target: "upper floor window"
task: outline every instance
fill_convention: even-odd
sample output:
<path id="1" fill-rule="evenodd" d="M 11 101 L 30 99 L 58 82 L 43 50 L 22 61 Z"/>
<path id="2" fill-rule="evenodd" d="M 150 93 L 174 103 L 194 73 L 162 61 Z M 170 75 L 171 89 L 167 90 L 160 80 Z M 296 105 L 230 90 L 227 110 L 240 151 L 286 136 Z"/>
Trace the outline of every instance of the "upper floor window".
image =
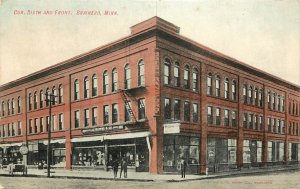
<path id="1" fill-rule="evenodd" d="M 271 94 L 272 93 L 268 92 L 268 93 L 267 99 L 268 109 L 271 109 Z"/>
<path id="2" fill-rule="evenodd" d="M 131 121 L 132 111 L 131 106 L 132 108 L 131 104 L 131 101 L 127 101 L 125 104 L 125 122 L 130 121 Z"/>
<path id="3" fill-rule="evenodd" d="M 248 117 L 249 128 L 252 129 L 253 127 L 253 114 L 249 114 Z"/>
<path id="4" fill-rule="evenodd" d="M 254 90 L 254 102 L 257 107 L 258 105 L 258 90 L 256 87 Z"/>
<path id="5" fill-rule="evenodd" d="M 220 125 L 221 119 L 221 109 L 220 108 L 216 108 L 216 125 Z"/>
<path id="6" fill-rule="evenodd" d="M 115 67 L 112 71 L 112 92 L 117 92 L 118 88 L 118 75 L 117 70 Z"/>
<path id="7" fill-rule="evenodd" d="M 92 110 L 92 126 L 96 126 L 98 123 L 98 108 L 97 107 L 93 107 Z"/>
<path id="8" fill-rule="evenodd" d="M 48 107 L 50 103 L 50 91 L 48 87 L 46 90 L 46 95 L 45 93 L 46 97 L 46 107 Z"/>
<path id="9" fill-rule="evenodd" d="M 114 123 L 118 122 L 118 104 L 112 104 L 112 123 Z"/>
<path id="10" fill-rule="evenodd" d="M 7 103 L 7 115 L 10 115 L 10 100 L 8 100 Z"/>
<path id="11" fill-rule="evenodd" d="M 263 116 L 260 116 L 259 119 L 259 126 L 260 130 L 263 130 Z"/>
<path id="12" fill-rule="evenodd" d="M 98 94 L 98 80 L 96 75 L 94 74 L 92 78 L 92 96 L 97 96 Z"/>
<path id="13" fill-rule="evenodd" d="M 32 108 L 32 97 L 31 93 L 29 93 L 28 98 L 28 106 L 30 112 Z"/>
<path id="14" fill-rule="evenodd" d="M 180 66 L 178 62 L 176 62 L 174 66 L 174 86 L 179 87 L 180 85 Z"/>
<path id="15" fill-rule="evenodd" d="M 252 105 L 252 88 L 251 85 L 248 89 L 248 104 Z"/>
<path id="16" fill-rule="evenodd" d="M 15 114 L 15 102 L 13 98 L 11 101 L 12 114 Z"/>
<path id="17" fill-rule="evenodd" d="M 170 71 L 171 64 L 169 59 L 165 59 L 164 64 L 164 84 L 170 84 L 170 79 L 171 71 L 170 73 L 171 69 Z"/>
<path id="18" fill-rule="evenodd" d="M 220 77 L 218 76 L 216 76 L 215 85 L 215 94 L 218 98 L 220 95 Z"/>
<path id="19" fill-rule="evenodd" d="M 232 127 L 236 127 L 236 112 L 234 111 L 233 110 L 231 114 L 232 118 Z"/>
<path id="20" fill-rule="evenodd" d="M 279 94 L 278 97 L 277 103 L 278 107 L 277 106 L 278 109 L 276 110 L 280 111 L 281 109 L 281 96 Z"/>
<path id="21" fill-rule="evenodd" d="M 187 101 L 185 101 L 184 104 L 184 121 L 185 121 L 189 122 L 190 120 L 190 103 Z"/>
<path id="22" fill-rule="evenodd" d="M 243 118 L 242 116 L 243 122 L 243 128 L 247 128 L 247 113 L 243 113 Z"/>
<path id="23" fill-rule="evenodd" d="M 64 121 L 63 114 L 61 114 L 63 113 L 59 114 L 59 130 L 63 130 L 64 126 L 63 122 L 64 124 Z"/>
<path id="24" fill-rule="evenodd" d="M 17 106 L 18 110 L 17 110 L 19 114 L 21 110 L 21 99 L 19 95 L 17 102 Z"/>
<path id="25" fill-rule="evenodd" d="M 84 127 L 88 127 L 89 125 L 89 117 L 90 119 L 89 114 L 89 109 L 84 109 Z"/>
<path id="26" fill-rule="evenodd" d="M 231 87 L 232 91 L 232 100 L 236 100 L 236 82 L 234 79 L 232 82 L 232 89 Z"/>
<path id="27" fill-rule="evenodd" d="M 224 126 L 229 126 L 229 110 L 225 109 L 224 112 Z"/>
<path id="28" fill-rule="evenodd" d="M 262 98 L 263 100 L 262 95 L 263 94 L 262 89 L 260 89 L 258 94 L 259 106 L 262 107 L 263 105 L 263 104 Z"/>
<path id="29" fill-rule="evenodd" d="M 285 110 L 285 100 L 283 96 L 281 100 L 282 101 L 281 106 L 282 104 L 282 112 L 286 111 Z"/>
<path id="30" fill-rule="evenodd" d="M 188 65 L 187 64 L 184 68 L 184 87 L 185 89 L 189 89 L 190 87 L 190 69 Z"/>
<path id="31" fill-rule="evenodd" d="M 145 99 L 143 98 L 142 98 L 138 100 L 138 119 L 145 119 L 146 118 L 145 109 L 145 105 L 146 107 L 145 103 Z"/>
<path id="32" fill-rule="evenodd" d="M 62 84 L 60 84 L 58 90 L 58 94 L 59 92 L 58 97 L 58 102 L 60 105 L 63 101 L 63 88 Z"/>
<path id="33" fill-rule="evenodd" d="M 175 99 L 174 102 L 174 120 L 180 120 L 180 110 L 181 112 L 180 107 L 180 100 Z"/>
<path id="34" fill-rule="evenodd" d="M 206 78 L 207 82 L 207 95 L 212 95 L 212 74 L 210 73 L 207 74 L 207 80 Z"/>
<path id="35" fill-rule="evenodd" d="M 79 128 L 80 122 L 80 114 L 79 110 L 76 110 L 74 113 L 74 123 L 75 121 L 74 126 L 75 128 Z M 47 120 L 50 118 L 48 117 L 47 116 L 48 119 Z M 50 122 L 48 121 L 47 121 L 48 123 Z M 49 128 L 49 126 L 46 127 Z"/>
<path id="36" fill-rule="evenodd" d="M 247 101 L 247 87 L 244 83 L 243 88 L 243 102 L 246 103 Z"/>
<path id="37" fill-rule="evenodd" d="M 273 93 L 272 100 L 272 109 L 275 110 L 276 108 L 276 103 L 275 105 L 276 101 L 276 93 Z"/>
<path id="38" fill-rule="evenodd" d="M 271 118 L 269 116 L 267 119 L 267 123 L 268 131 L 271 132 Z"/>
<path id="39" fill-rule="evenodd" d="M 37 97 L 37 92 L 35 92 L 34 95 L 34 109 L 37 109 L 38 100 Z"/>
<path id="40" fill-rule="evenodd" d="M 145 84 L 145 77 L 144 73 L 145 75 L 144 66 L 144 62 L 145 61 L 141 60 L 140 61 L 138 64 L 138 86 L 144 86 Z"/>
<path id="41" fill-rule="evenodd" d="M 20 121 L 18 121 L 18 135 L 22 135 L 22 122 Z"/>
<path id="42" fill-rule="evenodd" d="M 130 89 L 131 87 L 131 70 L 129 64 L 126 64 L 124 68 L 125 74 L 125 79 L 124 77 L 125 81 L 125 87 L 124 85 L 125 89 Z"/>
<path id="43" fill-rule="evenodd" d="M 43 117 L 40 117 L 40 132 L 43 132 L 44 130 L 43 121 Z"/>
<path id="44" fill-rule="evenodd" d="M 2 112 L 2 116 L 4 116 L 5 110 L 5 105 L 4 101 L 2 101 L 1 108 Z"/>
<path id="45" fill-rule="evenodd" d="M 87 98 L 89 98 L 89 78 L 86 76 L 84 79 L 84 96 L 85 100 Z"/>
<path id="46" fill-rule="evenodd" d="M 104 71 L 103 76 L 103 94 L 107 94 L 109 90 L 109 80 L 108 71 L 106 71 L 108 70 Z"/>
<path id="47" fill-rule="evenodd" d="M 57 95 L 55 85 L 52 89 L 52 93 L 53 97 L 51 100 L 52 101 L 52 105 L 55 105 L 56 101 L 56 97 Z M 50 98 L 51 98 L 51 97 L 50 96 Z"/>
<path id="48" fill-rule="evenodd" d="M 40 90 L 40 108 L 43 108 L 43 104 L 44 98 L 43 90 Z"/>
<path id="49" fill-rule="evenodd" d="M 224 95 L 225 99 L 229 99 L 229 81 L 227 77 L 224 82 Z"/>
<path id="50" fill-rule="evenodd" d="M 192 114 L 193 118 L 192 119 L 194 123 L 197 123 L 198 121 L 198 104 L 197 103 L 193 103 L 193 116 Z"/>
<path id="51" fill-rule="evenodd" d="M 103 122 L 104 124 L 108 124 L 109 122 L 109 110 L 110 112 L 109 107 L 110 106 L 106 105 L 103 107 Z"/>
<path id="52" fill-rule="evenodd" d="M 194 92 L 197 92 L 198 90 L 198 71 L 195 67 L 193 70 L 193 86 L 192 87 Z"/>
<path id="53" fill-rule="evenodd" d="M 170 99 L 169 98 L 165 98 L 164 101 L 164 119 L 166 120 L 171 119 L 171 110 Z"/>
<path id="54" fill-rule="evenodd" d="M 208 124 L 212 124 L 213 122 L 212 109 L 211 105 L 210 107 L 209 105 L 207 108 L 207 122 Z"/>

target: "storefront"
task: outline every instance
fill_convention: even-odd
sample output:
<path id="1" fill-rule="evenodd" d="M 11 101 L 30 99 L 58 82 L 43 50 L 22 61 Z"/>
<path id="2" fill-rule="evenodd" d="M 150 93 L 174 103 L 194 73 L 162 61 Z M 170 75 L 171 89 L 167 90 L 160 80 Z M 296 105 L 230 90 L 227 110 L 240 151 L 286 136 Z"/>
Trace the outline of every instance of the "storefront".
<path id="1" fill-rule="evenodd" d="M 243 143 L 243 161 L 244 167 L 257 167 L 263 165 L 261 164 L 262 158 L 262 141 L 252 140 L 244 140 Z"/>
<path id="2" fill-rule="evenodd" d="M 236 149 L 237 151 L 236 143 L 236 139 L 232 139 L 214 138 L 208 138 L 207 141 L 207 167 L 211 172 L 226 171 L 230 169 L 234 169 L 237 168 L 236 161 Z"/>
<path id="3" fill-rule="evenodd" d="M 200 151 L 200 137 L 195 136 L 179 135 L 164 135 L 164 145 L 163 168 L 164 172 L 176 172 L 180 171 L 180 162 L 181 158 L 184 158 L 187 162 L 188 166 L 187 168 L 187 172 L 194 173 L 199 173 L 200 167 L 199 161 Z"/>
<path id="4" fill-rule="evenodd" d="M 289 144 L 288 149 L 288 161 L 290 161 L 290 164 L 297 163 L 299 162 L 300 158 L 300 144 L 296 143 L 287 143 Z"/>
<path id="5" fill-rule="evenodd" d="M 280 141 L 268 141 L 268 146 L 267 155 L 268 153 L 267 160 L 269 165 L 274 165 L 279 164 L 279 165 L 283 163 L 284 159 L 284 149 L 285 145 L 284 142 Z"/>
<path id="6" fill-rule="evenodd" d="M 23 157 L 19 151 L 20 147 L 21 147 L 22 143 L 14 143 L 10 144 L 1 144 L 0 147 L 0 165 L 5 166 L 6 166 L 11 163 L 17 164 L 18 163 L 22 163 L 23 159 Z"/>

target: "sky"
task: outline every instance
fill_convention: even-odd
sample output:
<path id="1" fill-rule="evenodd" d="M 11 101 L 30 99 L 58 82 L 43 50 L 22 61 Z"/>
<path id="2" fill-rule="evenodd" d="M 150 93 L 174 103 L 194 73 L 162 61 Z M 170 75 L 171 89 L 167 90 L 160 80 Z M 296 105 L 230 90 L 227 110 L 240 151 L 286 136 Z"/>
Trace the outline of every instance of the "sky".
<path id="1" fill-rule="evenodd" d="M 110 0 L 15 0 L 0 0 L 0 85 L 14 80 L 101 46 L 129 35 L 131 26 L 154 16 L 158 16 L 180 27 L 180 34 L 208 47 L 276 76 L 300 86 L 300 0 L 294 0 L 195 0 Z M 95 11 L 102 15 L 77 15 L 77 11 Z M 27 14 L 29 11 L 47 11 L 53 14 Z M 106 11 L 112 11 L 118 14 L 109 16 L 102 14 Z M 63 11 L 71 14 L 63 15 L 54 14 Z"/>

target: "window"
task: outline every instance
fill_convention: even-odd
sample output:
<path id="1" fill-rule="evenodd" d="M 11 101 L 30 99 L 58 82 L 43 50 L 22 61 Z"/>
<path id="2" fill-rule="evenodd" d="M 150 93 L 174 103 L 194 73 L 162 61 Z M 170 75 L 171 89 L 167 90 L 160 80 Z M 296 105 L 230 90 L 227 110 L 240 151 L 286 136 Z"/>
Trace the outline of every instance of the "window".
<path id="1" fill-rule="evenodd" d="M 97 107 L 93 107 L 95 108 L 92 108 L 92 126 L 96 126 L 98 123 L 98 111 Z"/>
<path id="2" fill-rule="evenodd" d="M 18 135 L 22 135 L 22 122 L 18 121 Z"/>
<path id="3" fill-rule="evenodd" d="M 213 122 L 212 112 L 212 108 L 213 107 L 209 106 L 207 108 L 207 122 L 208 124 L 212 124 Z"/>
<path id="4" fill-rule="evenodd" d="M 282 134 L 285 134 L 285 121 L 283 120 L 281 120 Z"/>
<path id="5" fill-rule="evenodd" d="M 89 78 L 86 76 L 84 79 L 84 96 L 85 100 L 87 98 L 89 98 Z"/>
<path id="6" fill-rule="evenodd" d="M 103 122 L 104 124 L 108 124 L 109 122 L 109 106 L 107 105 L 106 104 L 103 108 Z"/>
<path id="7" fill-rule="evenodd" d="M 21 99 L 19 95 L 17 102 L 17 106 L 18 110 L 17 110 L 19 114 L 21 110 Z"/>
<path id="8" fill-rule="evenodd" d="M 271 132 L 271 118 L 269 117 L 268 116 L 267 121 L 268 131 Z"/>
<path id="9" fill-rule="evenodd" d="M 198 91 L 198 71 L 195 67 L 193 70 L 193 84 L 192 88 L 193 86 L 193 91 L 196 92 Z"/>
<path id="10" fill-rule="evenodd" d="M 131 115 L 132 111 L 131 106 L 132 108 L 131 103 L 130 101 L 127 101 L 127 103 L 125 103 L 125 122 L 130 121 L 131 121 Z"/>
<path id="11" fill-rule="evenodd" d="M 220 95 L 220 77 L 218 76 L 216 76 L 215 85 L 215 94 L 218 98 Z"/>
<path id="12" fill-rule="evenodd" d="M 190 87 L 190 74 L 189 67 L 187 64 L 184 68 L 184 87 L 185 89 L 189 89 Z"/>
<path id="13" fill-rule="evenodd" d="M 232 127 L 236 127 L 236 112 L 234 111 L 232 111 Z"/>
<path id="14" fill-rule="evenodd" d="M 229 81 L 227 77 L 224 82 L 224 95 L 225 99 L 229 99 Z"/>
<path id="15" fill-rule="evenodd" d="M 43 130 L 43 117 L 40 117 L 40 132 L 43 132 L 44 128 Z"/>
<path id="16" fill-rule="evenodd" d="M 169 59 L 165 59 L 164 64 L 164 84 L 168 84 L 166 85 L 170 84 L 170 70 L 171 64 Z"/>
<path id="17" fill-rule="evenodd" d="M 253 114 L 249 114 L 248 116 L 248 120 L 249 126 L 248 127 L 249 129 L 253 129 Z"/>
<path id="18" fill-rule="evenodd" d="M 216 125 L 220 125 L 221 119 L 221 109 L 220 108 L 216 108 Z"/>
<path id="19" fill-rule="evenodd" d="M 197 103 L 193 103 L 193 121 L 194 123 L 198 123 L 198 104 Z"/>
<path id="20" fill-rule="evenodd" d="M 259 129 L 262 130 L 263 130 L 263 116 L 260 116 L 259 119 Z"/>
<path id="21" fill-rule="evenodd" d="M 141 60 L 140 61 L 138 64 L 138 86 L 144 86 L 145 84 L 144 68 L 144 62 L 145 61 Z"/>
<path id="22" fill-rule="evenodd" d="M 46 130 L 48 133 L 50 126 L 50 117 L 48 116 L 46 116 Z"/>
<path id="23" fill-rule="evenodd" d="M 268 109 L 271 109 L 271 94 L 272 93 L 268 92 L 267 101 L 268 105 Z"/>
<path id="24" fill-rule="evenodd" d="M 56 117 L 54 114 L 52 117 L 52 129 L 51 127 L 52 131 L 56 130 Z"/>
<path id="25" fill-rule="evenodd" d="M 277 119 L 277 133 L 281 133 L 280 120 L 281 119 Z"/>
<path id="26" fill-rule="evenodd" d="M 92 78 L 92 95 L 93 97 L 98 95 L 98 80 L 96 75 L 94 74 Z"/>
<path id="27" fill-rule="evenodd" d="M 6 127 L 7 126 L 3 125 L 3 137 L 6 137 Z"/>
<path id="28" fill-rule="evenodd" d="M 38 122 L 37 124 L 38 120 L 36 117 L 34 120 L 34 133 L 37 133 L 37 126 Z"/>
<path id="29" fill-rule="evenodd" d="M 109 90 L 109 80 L 108 71 L 106 71 L 108 70 L 104 71 L 103 76 L 103 94 L 107 94 Z"/>
<path id="30" fill-rule="evenodd" d="M 79 128 L 80 122 L 80 114 L 79 110 L 76 110 L 74 113 L 74 119 L 75 125 L 74 126 L 75 128 Z"/>
<path id="31" fill-rule="evenodd" d="M 171 110 L 170 99 L 169 98 L 165 98 L 164 101 L 164 119 L 167 120 L 171 119 Z"/>
<path id="32" fill-rule="evenodd" d="M 247 113 L 243 113 L 243 128 L 247 128 Z"/>
<path id="33" fill-rule="evenodd" d="M 276 104 L 275 106 L 276 101 L 275 103 L 276 99 L 276 93 L 273 93 L 272 100 L 272 109 L 275 110 L 276 108 Z"/>
<path id="34" fill-rule="evenodd" d="M 146 118 L 145 111 L 145 99 L 143 98 L 141 99 L 139 99 L 138 102 L 138 119 L 145 119 Z"/>
<path id="35" fill-rule="evenodd" d="M 180 66 L 178 62 L 176 62 L 174 68 L 174 86 L 179 87 L 180 85 Z"/>
<path id="36" fill-rule="evenodd" d="M 11 127 L 12 131 L 12 136 L 15 136 L 16 132 L 15 134 L 16 127 L 15 129 L 15 123 L 12 123 Z"/>
<path id="37" fill-rule="evenodd" d="M 5 114 L 5 107 L 4 102 L 3 100 L 1 106 L 2 112 L 2 116 L 6 115 Z"/>
<path id="38" fill-rule="evenodd" d="M 8 100 L 7 103 L 7 115 L 10 115 L 10 100 Z"/>
<path id="39" fill-rule="evenodd" d="M 277 110 L 280 111 L 281 111 L 281 97 L 282 96 L 278 95 L 277 106 L 278 104 Z"/>
<path id="40" fill-rule="evenodd" d="M 117 70 L 115 67 L 112 71 L 112 92 L 117 92 L 118 88 L 118 75 Z"/>
<path id="41" fill-rule="evenodd" d="M 7 135 L 10 136 L 11 136 L 10 125 L 8 122 L 7 129 Z"/>
<path id="42" fill-rule="evenodd" d="M 50 91 L 48 87 L 46 90 L 46 107 L 48 107 L 50 103 Z"/>
<path id="43" fill-rule="evenodd" d="M 84 109 L 84 127 L 88 127 L 89 125 L 89 109 Z"/>
<path id="44" fill-rule="evenodd" d="M 37 92 L 35 92 L 34 95 L 34 109 L 37 109 L 37 102 L 38 104 L 37 100 L 38 102 L 37 96 Z"/>
<path id="45" fill-rule="evenodd" d="M 52 97 L 51 102 L 52 100 L 52 105 L 55 105 L 56 101 L 56 94 L 57 96 L 56 92 L 56 88 L 54 86 L 52 89 L 52 95 L 55 95 L 53 96 Z M 50 96 L 50 98 L 51 98 L 51 97 Z"/>
<path id="46" fill-rule="evenodd" d="M 285 110 L 285 102 L 284 95 L 281 100 L 282 100 L 281 106 L 282 104 L 282 112 L 286 111 Z"/>
<path id="47" fill-rule="evenodd" d="M 125 72 L 124 70 L 125 74 L 125 87 L 124 85 L 125 89 L 130 89 L 131 87 L 131 70 L 129 64 L 126 64 L 124 68 Z"/>
<path id="48" fill-rule="evenodd" d="M 11 100 L 11 104 L 12 112 L 11 110 L 12 114 L 15 114 L 15 103 L 14 99 Z"/>
<path id="49" fill-rule="evenodd" d="M 262 93 L 262 89 L 260 89 L 258 95 L 259 103 L 259 107 L 263 107 L 262 98 L 263 100 L 262 96 L 263 92 Z"/>
<path id="50" fill-rule="evenodd" d="M 246 105 L 247 99 L 247 87 L 244 83 L 243 88 L 243 101 Z"/>
<path id="51" fill-rule="evenodd" d="M 210 73 L 208 73 L 207 78 L 207 95 L 212 95 L 212 74 Z"/>
<path id="52" fill-rule="evenodd" d="M 31 93 L 29 93 L 28 98 L 28 104 L 29 108 L 28 106 L 30 112 L 32 109 L 32 97 Z"/>
<path id="53" fill-rule="evenodd" d="M 234 79 L 232 82 L 232 100 L 236 100 L 236 82 Z"/>
<path id="54" fill-rule="evenodd" d="M 229 126 L 229 110 L 225 109 L 224 112 L 224 126 Z"/>
<path id="55" fill-rule="evenodd" d="M 273 131 L 271 132 L 276 132 L 276 118 L 274 118 L 272 119 L 273 127 Z"/>
<path id="56" fill-rule="evenodd" d="M 79 82 L 77 78 L 74 83 L 74 100 L 79 100 L 80 96 L 79 90 L 80 92 L 79 86 Z"/>
<path id="57" fill-rule="evenodd" d="M 114 123 L 118 122 L 118 104 L 112 104 L 112 123 Z"/>
<path id="58" fill-rule="evenodd" d="M 189 122 L 190 120 L 190 103 L 186 101 L 184 103 L 184 121 Z"/>
<path id="59" fill-rule="evenodd" d="M 60 115 L 59 113 L 59 130 L 63 130 L 64 126 L 64 120 L 62 112 Z"/>
<path id="60" fill-rule="evenodd" d="M 180 100 L 175 99 L 174 102 L 174 120 L 180 120 Z"/>
<path id="61" fill-rule="evenodd" d="M 253 116 L 254 121 L 254 125 L 253 129 L 258 130 L 258 116 L 256 115 Z"/>
<path id="62" fill-rule="evenodd" d="M 257 107 L 258 105 L 258 90 L 256 87 L 254 90 L 254 102 Z"/>
<path id="63" fill-rule="evenodd" d="M 248 91 L 248 104 L 252 105 L 252 88 L 253 87 L 249 86 Z"/>
<path id="64" fill-rule="evenodd" d="M 43 90 L 40 90 L 40 108 L 43 108 L 43 103 L 44 99 Z"/>
<path id="65" fill-rule="evenodd" d="M 58 91 L 59 89 L 58 94 L 59 92 L 58 97 L 58 102 L 60 105 L 63 101 L 63 86 L 61 85 L 59 85 Z"/>

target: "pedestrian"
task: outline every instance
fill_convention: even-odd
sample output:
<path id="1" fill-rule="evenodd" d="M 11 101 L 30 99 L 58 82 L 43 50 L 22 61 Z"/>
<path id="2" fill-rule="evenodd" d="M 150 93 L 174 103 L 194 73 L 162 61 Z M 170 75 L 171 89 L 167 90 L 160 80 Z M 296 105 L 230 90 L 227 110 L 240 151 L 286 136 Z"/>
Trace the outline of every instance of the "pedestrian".
<path id="1" fill-rule="evenodd" d="M 114 178 L 118 177 L 117 176 L 119 163 L 118 160 L 119 159 L 115 160 L 112 164 L 114 174 Z"/>
<path id="2" fill-rule="evenodd" d="M 182 158 L 180 163 L 181 171 L 181 178 L 185 178 L 185 174 L 187 166 L 187 164 L 184 158 Z"/>
<path id="3" fill-rule="evenodd" d="M 121 161 L 121 166 L 120 177 L 121 179 L 122 171 L 124 171 L 124 178 L 127 178 L 127 162 L 126 157 L 123 157 Z"/>

